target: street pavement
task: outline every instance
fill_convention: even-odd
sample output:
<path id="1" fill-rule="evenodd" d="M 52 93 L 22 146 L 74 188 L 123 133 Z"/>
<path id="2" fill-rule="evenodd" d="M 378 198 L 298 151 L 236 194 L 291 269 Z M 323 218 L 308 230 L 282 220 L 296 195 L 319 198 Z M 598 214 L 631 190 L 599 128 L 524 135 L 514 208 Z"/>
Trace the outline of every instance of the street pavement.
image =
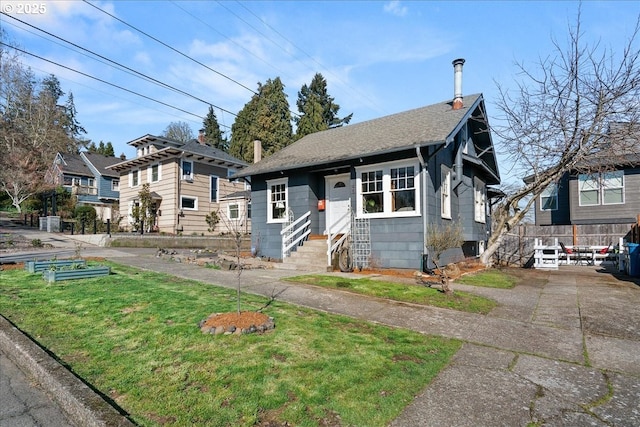
<path id="1" fill-rule="evenodd" d="M 636 279 L 614 275 L 602 268 L 590 266 L 565 266 L 556 271 L 515 270 L 524 280 L 511 290 L 470 287 L 455 283 L 454 289 L 468 291 L 495 299 L 500 305 L 488 315 L 479 315 L 360 296 L 346 292 L 283 282 L 282 277 L 292 275 L 291 271 L 272 269 L 245 270 L 242 274 L 243 291 L 290 303 L 386 325 L 414 330 L 426 334 L 460 339 L 465 343 L 448 366 L 435 379 L 391 424 L 395 427 L 426 426 L 640 426 L 640 287 Z M 235 272 L 206 269 L 187 263 L 178 263 L 156 256 L 154 250 L 87 247 L 82 250 L 84 256 L 102 256 L 120 263 L 222 286 L 235 287 L 237 277 Z M 0 354 L 11 353 L 10 345 L 2 345 L 2 326 L 0 322 Z M 124 422 L 121 418 L 110 418 L 111 423 Z M 73 243 L 68 243 L 61 250 L 69 250 Z M 62 403 L 63 413 L 69 413 Z"/>

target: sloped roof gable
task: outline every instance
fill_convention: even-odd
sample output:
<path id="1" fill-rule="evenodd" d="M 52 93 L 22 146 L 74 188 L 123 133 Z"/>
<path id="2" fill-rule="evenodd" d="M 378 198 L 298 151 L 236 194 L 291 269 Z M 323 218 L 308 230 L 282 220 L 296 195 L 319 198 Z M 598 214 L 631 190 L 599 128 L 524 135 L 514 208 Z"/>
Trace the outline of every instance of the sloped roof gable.
<path id="1" fill-rule="evenodd" d="M 310 134 L 257 163 L 251 165 L 237 174 L 238 177 L 248 176 L 319 165 L 366 156 L 381 154 L 425 146 L 449 142 L 461 125 L 483 101 L 481 93 L 464 97 L 464 108 L 453 111 L 451 101 L 443 102 L 387 116 L 359 123 Z"/>

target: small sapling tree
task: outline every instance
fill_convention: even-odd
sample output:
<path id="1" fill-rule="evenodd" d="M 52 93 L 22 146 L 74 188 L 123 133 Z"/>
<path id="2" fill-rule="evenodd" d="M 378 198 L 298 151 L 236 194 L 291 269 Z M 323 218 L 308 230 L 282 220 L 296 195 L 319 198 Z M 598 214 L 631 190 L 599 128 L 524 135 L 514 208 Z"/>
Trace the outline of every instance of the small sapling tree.
<path id="1" fill-rule="evenodd" d="M 457 223 L 452 222 L 443 226 L 437 226 L 432 224 L 427 227 L 427 248 L 429 250 L 441 280 L 443 292 L 449 296 L 454 292 L 450 285 L 450 281 L 446 269 L 446 265 L 442 265 L 440 258 L 445 251 L 454 248 L 459 248 L 463 242 L 463 238 L 461 226 Z"/>

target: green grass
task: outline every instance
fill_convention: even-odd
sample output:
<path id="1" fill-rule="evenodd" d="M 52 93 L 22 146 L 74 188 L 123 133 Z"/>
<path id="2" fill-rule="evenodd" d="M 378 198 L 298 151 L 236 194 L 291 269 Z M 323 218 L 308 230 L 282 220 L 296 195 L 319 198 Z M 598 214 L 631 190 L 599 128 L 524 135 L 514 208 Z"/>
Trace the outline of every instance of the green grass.
<path id="1" fill-rule="evenodd" d="M 364 277 L 360 278 L 350 278 L 341 276 L 319 275 L 305 275 L 287 278 L 288 281 L 310 284 L 330 288 L 346 290 L 360 294 L 390 299 L 398 301 L 446 308 L 468 312 L 485 314 L 491 311 L 496 305 L 495 301 L 460 291 L 455 291 L 453 295 L 446 295 L 438 289 L 421 286 L 386 281 Z"/>
<path id="2" fill-rule="evenodd" d="M 106 262 L 114 273 L 109 277 L 61 282 L 49 285 L 38 274 L 30 275 L 22 270 L 0 271 L 0 310 L 2 314 L 56 355 L 79 376 L 119 404 L 141 426 L 169 425 L 250 426 L 260 422 L 301 426 L 334 425 L 338 415 L 341 425 L 384 426 L 397 416 L 448 362 L 460 346 L 460 341 L 432 337 L 328 314 L 275 301 L 264 312 L 275 318 L 276 329 L 264 335 L 204 335 L 196 325 L 211 313 L 236 311 L 235 291 Z M 264 297 L 242 295 L 242 310 L 255 310 L 267 303 Z"/>
<path id="3" fill-rule="evenodd" d="M 503 271 L 498 269 L 491 269 L 463 276 L 456 280 L 457 283 L 476 286 L 495 288 L 510 289 L 514 287 L 518 280 L 518 278 Z"/>

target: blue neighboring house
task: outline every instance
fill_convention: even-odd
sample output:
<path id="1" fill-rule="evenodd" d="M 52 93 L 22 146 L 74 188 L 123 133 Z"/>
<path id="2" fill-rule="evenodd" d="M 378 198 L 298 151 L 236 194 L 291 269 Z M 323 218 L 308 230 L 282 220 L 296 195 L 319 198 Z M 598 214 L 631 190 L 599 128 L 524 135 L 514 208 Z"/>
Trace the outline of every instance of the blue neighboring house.
<path id="1" fill-rule="evenodd" d="M 52 166 L 48 172 L 45 179 L 48 183 L 58 186 L 62 186 L 77 197 L 77 205 L 90 205 L 94 207 L 99 218 L 114 220 L 118 213 L 118 206 L 120 190 L 120 175 L 107 167 L 123 161 L 121 158 L 86 152 L 82 152 L 79 154 L 57 153 Z"/>
<path id="2" fill-rule="evenodd" d="M 346 243 L 350 245 L 356 267 L 375 265 L 388 268 L 428 268 L 432 266 L 427 247 L 428 227 L 458 224 L 462 230 L 464 241 L 462 249 L 465 256 L 472 257 L 482 254 L 490 231 L 490 199 L 494 190 L 489 186 L 500 184 L 500 178 L 483 96 L 479 94 L 462 97 L 461 84 L 462 59 L 454 62 L 454 99 L 368 121 L 310 134 L 279 151 L 241 170 L 236 176 L 251 179 L 252 221 L 252 246 L 259 255 L 279 259 L 295 258 L 315 245 L 314 240 L 325 240 L 327 245 L 313 257 L 329 268 Z M 253 151 L 260 151 L 258 142 Z M 299 246 L 310 246 L 304 251 Z"/>

